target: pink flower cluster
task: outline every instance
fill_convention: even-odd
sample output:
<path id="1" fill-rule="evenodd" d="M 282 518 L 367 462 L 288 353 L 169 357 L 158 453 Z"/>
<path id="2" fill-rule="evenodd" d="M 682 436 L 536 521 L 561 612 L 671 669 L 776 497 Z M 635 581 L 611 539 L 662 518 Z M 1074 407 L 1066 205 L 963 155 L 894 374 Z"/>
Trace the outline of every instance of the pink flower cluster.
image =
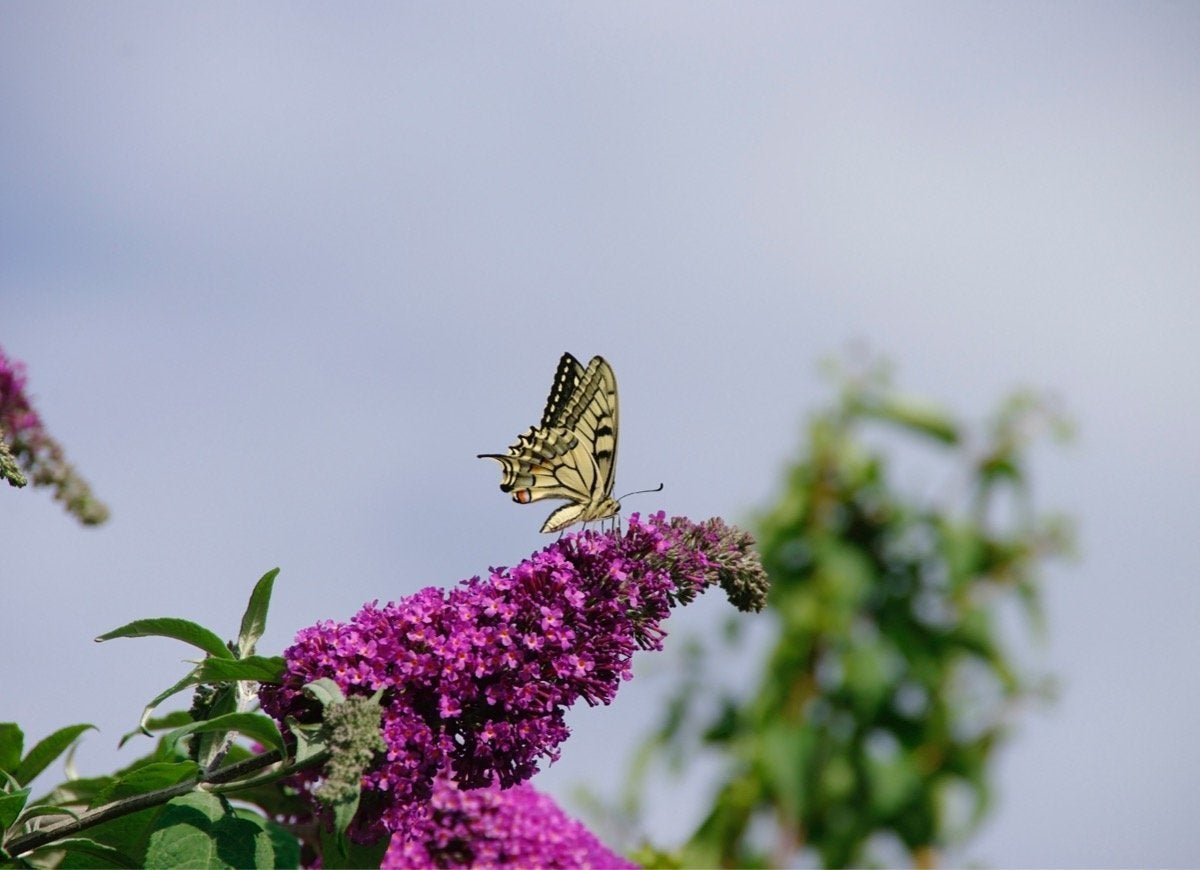
<path id="1" fill-rule="evenodd" d="M 762 584 L 757 607 L 765 595 L 765 580 L 748 536 L 714 519 L 702 524 L 658 514 L 644 520 L 633 514 L 624 533 L 586 531 L 566 536 L 512 568 L 494 569 L 486 580 L 473 578 L 448 591 L 429 587 L 397 603 L 366 605 L 349 623 L 323 622 L 301 631 L 285 655 L 287 668 L 281 684 L 261 688 L 262 708 L 281 722 L 288 716 L 313 722 L 321 709 L 302 694 L 303 685 L 323 677 L 333 678 L 347 695 L 384 691 L 381 733 L 388 748 L 364 774 L 362 801 L 353 833 L 360 839 L 411 829 L 426 819 L 435 776 L 448 774 L 462 789 L 517 785 L 538 772 L 540 759 L 555 760 L 569 732 L 563 718 L 567 708 L 581 699 L 592 705 L 610 703 L 622 679 L 629 679 L 631 658 L 636 649 L 658 649 L 665 634 L 660 625 L 673 605 L 689 601 L 714 582 L 731 589 L 739 580 Z"/>
<path id="2" fill-rule="evenodd" d="M 8 359 L 0 347 L 0 477 L 21 487 L 26 483 L 16 466 L 17 461 L 29 473 L 35 486 L 52 486 L 58 499 L 85 524 L 98 524 L 108 518 L 108 508 L 93 496 L 88 485 L 66 461 L 62 448 L 47 432 L 26 393 L 26 374 L 23 364 Z"/>
<path id="3" fill-rule="evenodd" d="M 25 392 L 26 382 L 25 366 L 17 361 L 10 361 L 0 347 L 0 427 L 7 433 L 7 437 L 14 439 L 20 437 L 36 441 L 41 437 L 41 421 L 31 405 Z"/>
<path id="4" fill-rule="evenodd" d="M 440 778 L 434 784 L 427 817 L 407 831 L 393 836 L 381 867 L 390 870 L 409 868 L 451 867 L 634 868 L 638 866 L 609 850 L 579 821 L 569 816 L 550 798 L 526 783 L 504 791 L 495 786 L 463 792 L 452 783 Z"/>

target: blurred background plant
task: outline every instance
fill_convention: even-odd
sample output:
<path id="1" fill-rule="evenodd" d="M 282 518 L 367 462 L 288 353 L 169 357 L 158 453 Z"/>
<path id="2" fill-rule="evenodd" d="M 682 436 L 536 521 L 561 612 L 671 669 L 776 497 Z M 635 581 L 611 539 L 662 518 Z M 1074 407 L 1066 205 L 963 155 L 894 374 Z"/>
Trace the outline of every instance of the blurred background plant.
<path id="1" fill-rule="evenodd" d="M 34 485 L 53 487 L 55 499 L 63 503 L 66 509 L 85 525 L 97 525 L 106 521 L 109 515 L 108 508 L 94 496 L 89 485 L 66 460 L 64 450 L 45 429 L 41 418 L 34 408 L 26 388 L 27 375 L 23 364 L 9 359 L 0 345 L 0 479 L 8 482 L 10 486 L 24 487 L 31 478 Z"/>
<path id="2" fill-rule="evenodd" d="M 760 549 L 772 582 L 769 603 L 776 635 L 755 677 L 742 676 L 737 686 L 720 687 L 719 676 L 739 648 L 746 659 L 745 622 L 730 621 L 722 639 L 693 641 L 686 657 L 686 675 L 632 769 L 630 803 L 635 813 L 647 772 L 661 763 L 675 770 L 715 752 L 722 769 L 708 814 L 681 849 L 671 854 L 647 848 L 634 857 L 650 866 L 782 866 L 805 860 L 836 867 L 877 862 L 935 866 L 941 850 L 965 839 L 990 808 L 992 762 L 1024 701 L 1048 697 L 1052 684 L 1021 661 L 1016 644 L 1041 633 L 1038 579 L 1044 561 L 1069 551 L 1070 531 L 1064 518 L 1039 516 L 1030 500 L 1029 451 L 1036 438 L 1068 436 L 1069 426 L 1050 401 L 1021 392 L 1003 402 L 988 424 L 973 432 L 946 412 L 896 394 L 885 364 L 835 368 L 841 396 L 814 417 L 775 503 L 757 522 Z M 932 499 L 908 491 L 907 462 L 917 462 L 921 481 L 936 480 L 943 493 Z"/>

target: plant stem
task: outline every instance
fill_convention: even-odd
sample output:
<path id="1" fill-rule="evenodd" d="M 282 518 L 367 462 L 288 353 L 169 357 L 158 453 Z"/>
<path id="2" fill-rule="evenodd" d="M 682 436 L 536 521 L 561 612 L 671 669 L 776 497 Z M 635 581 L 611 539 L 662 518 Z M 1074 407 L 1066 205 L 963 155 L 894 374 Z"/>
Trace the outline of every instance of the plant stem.
<path id="1" fill-rule="evenodd" d="M 230 783 L 246 775 L 284 761 L 281 751 L 273 750 L 170 786 L 110 803 L 85 813 L 76 818 L 14 838 L 4 846 L 7 854 L 16 857 L 99 824 L 158 805 L 198 789 L 208 790 L 219 793 L 235 790 L 243 784 L 235 783 L 230 787 L 207 789 L 206 786 Z M 255 777 L 247 786 L 273 779 L 281 779 L 307 767 L 322 763 L 328 758 L 328 752 L 322 752 L 295 764 L 283 767 L 266 776 Z"/>

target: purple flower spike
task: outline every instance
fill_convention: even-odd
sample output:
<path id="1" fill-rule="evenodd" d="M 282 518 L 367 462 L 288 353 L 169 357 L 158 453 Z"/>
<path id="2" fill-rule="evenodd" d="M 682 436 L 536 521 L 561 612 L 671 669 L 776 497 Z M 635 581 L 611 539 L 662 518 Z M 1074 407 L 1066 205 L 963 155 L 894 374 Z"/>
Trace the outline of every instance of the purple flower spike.
<path id="1" fill-rule="evenodd" d="M 583 824 L 564 813 L 551 798 L 525 783 L 505 791 L 493 787 L 461 792 L 453 783 L 440 778 L 435 783 L 428 818 L 403 834 L 395 834 L 380 867 L 388 869 L 450 867 L 634 868 L 638 867 L 607 849 Z"/>
<path id="2" fill-rule="evenodd" d="M 749 536 L 715 519 L 699 524 L 659 513 L 644 521 L 633 513 L 625 533 L 586 531 L 568 535 L 510 569 L 494 569 L 486 581 L 475 577 L 447 592 L 429 587 L 397 603 L 367 605 L 348 623 L 323 622 L 301 631 L 285 655 L 287 667 L 282 684 L 261 689 L 263 708 L 282 723 L 287 716 L 310 722 L 321 711 L 300 692 L 305 684 L 326 676 L 336 681 L 348 696 L 384 690 L 381 730 L 387 749 L 363 775 L 363 802 L 353 831 L 360 840 L 412 828 L 426 818 L 435 775 L 448 774 L 464 789 L 516 786 L 538 772 L 541 759 L 555 761 L 568 732 L 564 711 L 581 699 L 591 705 L 610 703 L 621 681 L 631 677 L 631 658 L 636 649 L 660 649 L 665 632 L 660 625 L 674 605 L 688 602 L 710 585 L 721 584 L 738 607 L 759 609 L 765 597 L 765 577 Z"/>

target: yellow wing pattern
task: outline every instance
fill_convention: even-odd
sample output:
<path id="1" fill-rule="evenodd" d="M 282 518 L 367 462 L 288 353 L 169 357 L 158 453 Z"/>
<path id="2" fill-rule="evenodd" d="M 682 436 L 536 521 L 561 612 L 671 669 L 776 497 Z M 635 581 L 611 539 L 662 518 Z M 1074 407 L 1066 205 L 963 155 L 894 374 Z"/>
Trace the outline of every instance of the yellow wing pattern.
<path id="1" fill-rule="evenodd" d="M 480 454 L 479 458 L 495 459 L 502 465 L 501 491 L 513 493 L 513 501 L 524 504 L 547 498 L 565 499 L 569 503 L 555 510 L 542 525 L 541 532 L 555 532 L 574 524 L 602 519 L 618 514 L 621 505 L 612 497 L 617 444 L 618 405 L 616 379 L 610 365 L 602 357 L 594 356 L 585 369 L 570 353 L 562 354 L 540 424 L 521 434 L 506 454 Z"/>

